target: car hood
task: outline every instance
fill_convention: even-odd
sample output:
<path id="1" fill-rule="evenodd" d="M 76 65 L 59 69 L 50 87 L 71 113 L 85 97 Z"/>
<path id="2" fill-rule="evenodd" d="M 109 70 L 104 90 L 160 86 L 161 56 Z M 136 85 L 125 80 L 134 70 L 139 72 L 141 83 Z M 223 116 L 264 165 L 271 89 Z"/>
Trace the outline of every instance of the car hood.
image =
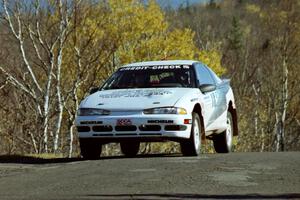
<path id="1" fill-rule="evenodd" d="M 80 107 L 91 108 L 101 108 L 111 110 L 141 110 L 149 108 L 170 106 L 174 106 L 177 101 L 185 94 L 191 89 L 189 88 L 151 88 L 147 89 L 127 89 L 107 90 L 99 91 L 89 96 L 82 102 Z"/>

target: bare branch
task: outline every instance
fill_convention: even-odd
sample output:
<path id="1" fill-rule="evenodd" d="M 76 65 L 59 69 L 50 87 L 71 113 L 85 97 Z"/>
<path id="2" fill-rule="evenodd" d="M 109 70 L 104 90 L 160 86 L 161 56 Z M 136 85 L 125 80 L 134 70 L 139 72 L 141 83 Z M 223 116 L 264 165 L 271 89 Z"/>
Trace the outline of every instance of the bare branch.
<path id="1" fill-rule="evenodd" d="M 25 92 L 25 93 L 29 95 L 33 98 L 36 99 L 36 98 L 35 94 L 31 91 L 23 84 L 17 80 L 14 76 L 9 73 L 4 69 L 1 66 L 0 69 L 7 77 L 7 82 L 8 80 L 11 84 Z"/>
<path id="2" fill-rule="evenodd" d="M 12 22 L 11 17 L 8 11 L 7 6 L 7 2 L 6 0 L 2 0 L 3 4 L 3 6 L 5 13 L 5 19 L 8 23 L 12 32 L 16 39 L 17 38 L 19 41 L 19 37 L 15 30 L 15 29 Z"/>
<path id="3" fill-rule="evenodd" d="M 31 146 L 32 145 L 31 142 L 27 141 L 26 139 L 22 138 L 21 137 L 17 135 L 16 138 L 25 144 Z"/>
<path id="4" fill-rule="evenodd" d="M 40 86 L 32 69 L 31 65 L 30 65 L 25 52 L 24 46 L 24 42 L 22 36 L 22 26 L 20 17 L 20 13 L 19 9 L 17 14 L 16 14 L 18 25 L 18 35 L 16 32 L 14 27 L 9 13 L 7 7 L 7 1 L 5 0 L 3 0 L 3 5 L 10 28 L 13 33 L 13 34 L 19 42 L 19 47 L 21 51 L 23 59 L 24 62 L 28 70 L 35 85 L 40 92 L 42 92 L 42 88 Z"/>
<path id="5" fill-rule="evenodd" d="M 48 66 L 44 60 L 42 58 L 40 54 L 40 51 L 33 37 L 34 33 L 30 27 L 29 25 L 28 27 L 29 35 L 32 43 L 34 47 L 36 54 L 39 60 L 44 66 L 44 67 L 48 68 Z"/>
<path id="6" fill-rule="evenodd" d="M 35 7 L 36 11 L 35 9 L 36 13 L 35 11 L 36 27 L 36 34 L 37 34 L 36 36 L 39 41 L 40 45 L 47 51 L 49 52 L 50 49 L 48 45 L 47 46 L 41 36 L 40 29 L 40 23 L 38 19 L 41 17 L 39 13 L 40 9 L 40 1 L 38 0 L 36 0 L 35 5 L 36 5 Z"/>
<path id="7" fill-rule="evenodd" d="M 1 90 L 7 85 L 8 81 L 6 80 L 4 84 L 0 86 L 0 90 Z"/>
<path id="8" fill-rule="evenodd" d="M 297 125 L 300 126 L 300 121 L 297 119 L 296 118 Z"/>

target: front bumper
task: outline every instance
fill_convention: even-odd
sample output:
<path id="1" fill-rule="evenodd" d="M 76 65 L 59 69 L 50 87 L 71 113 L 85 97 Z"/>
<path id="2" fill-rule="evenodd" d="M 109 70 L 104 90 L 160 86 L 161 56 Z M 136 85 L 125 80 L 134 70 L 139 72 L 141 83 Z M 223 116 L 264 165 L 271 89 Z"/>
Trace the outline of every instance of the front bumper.
<path id="1" fill-rule="evenodd" d="M 190 137 L 192 116 L 190 115 L 176 115 L 172 114 L 154 115 L 146 115 L 142 113 L 134 112 L 130 112 L 126 113 L 113 113 L 113 115 L 105 116 L 78 116 L 76 120 L 76 124 L 79 138 L 84 139 L 93 138 L 107 142 L 118 142 L 124 140 L 155 141 L 165 140 L 169 140 L 176 141 L 182 139 L 186 139 Z M 126 122 L 120 126 L 120 121 Z"/>

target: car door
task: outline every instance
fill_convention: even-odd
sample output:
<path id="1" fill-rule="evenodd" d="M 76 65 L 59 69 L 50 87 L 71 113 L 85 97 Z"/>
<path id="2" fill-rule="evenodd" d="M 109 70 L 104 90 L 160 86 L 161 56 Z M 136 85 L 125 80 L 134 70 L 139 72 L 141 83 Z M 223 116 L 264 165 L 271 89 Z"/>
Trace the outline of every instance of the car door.
<path id="1" fill-rule="evenodd" d="M 214 120 L 215 116 L 214 117 L 214 113 L 216 106 L 216 96 L 215 91 L 210 91 L 212 92 L 201 93 L 203 94 L 204 108 L 202 108 L 202 112 L 204 120 L 205 127 L 209 126 Z M 214 80 L 207 69 L 203 64 L 199 63 L 198 62 L 195 66 L 195 68 L 197 79 L 198 84 L 197 82 L 198 87 L 203 84 L 211 84 L 215 85 L 216 84 Z"/>
<path id="2" fill-rule="evenodd" d="M 214 113 L 212 118 L 216 119 L 220 117 L 227 109 L 226 96 L 227 93 L 229 88 L 227 84 L 222 84 L 222 80 L 209 68 L 206 65 L 206 69 L 208 70 L 216 85 L 216 90 L 212 93 L 214 93 L 215 102 L 214 107 Z"/>

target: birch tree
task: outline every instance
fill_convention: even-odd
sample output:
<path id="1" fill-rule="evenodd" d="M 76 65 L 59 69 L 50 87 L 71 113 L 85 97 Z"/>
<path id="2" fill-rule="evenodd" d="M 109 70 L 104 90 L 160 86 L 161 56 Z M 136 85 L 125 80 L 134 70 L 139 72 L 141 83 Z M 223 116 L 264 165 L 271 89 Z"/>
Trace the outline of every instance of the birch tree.
<path id="1" fill-rule="evenodd" d="M 299 14 L 297 2 L 285 1 L 286 2 L 281 2 L 277 8 L 273 8 L 273 14 L 266 18 L 269 24 L 269 29 L 274 38 L 273 42 L 274 46 L 274 56 L 273 69 L 278 71 L 273 79 L 274 82 L 277 82 L 274 92 L 276 92 L 276 98 L 272 100 L 275 102 L 275 107 L 274 111 L 275 117 L 274 131 L 275 135 L 274 139 L 275 141 L 275 151 L 285 151 L 286 137 L 287 122 L 291 119 L 295 121 L 291 115 L 292 111 L 290 104 L 300 100 L 294 95 L 291 94 L 298 88 L 291 84 L 296 77 L 290 73 L 291 70 L 295 71 L 299 65 L 297 58 L 300 52 L 299 33 L 300 35 L 299 24 Z"/>
<path id="2" fill-rule="evenodd" d="M 50 120 L 51 112 L 55 112 L 56 106 L 58 109 L 58 116 L 56 120 L 56 129 L 54 139 L 54 151 L 56 151 L 61 125 L 62 115 L 63 111 L 61 89 L 61 68 L 63 56 L 63 50 L 66 38 L 68 34 L 70 21 L 73 12 L 67 3 L 60 0 L 54 2 L 50 1 L 46 2 L 48 7 L 54 10 L 53 14 L 50 9 L 47 11 L 41 8 L 40 1 L 34 1 L 31 6 L 33 10 L 30 11 L 26 10 L 26 4 L 21 2 L 12 2 L 8 3 L 7 0 L 2 0 L 2 7 L 4 11 L 3 18 L 10 30 L 13 37 L 18 44 L 19 53 L 21 54 L 21 59 L 25 67 L 19 67 L 17 70 L 24 74 L 29 74 L 24 79 L 20 79 L 14 69 L 8 66 L 0 66 L 0 70 L 7 78 L 8 82 L 31 99 L 31 103 L 35 105 L 35 111 L 39 117 L 35 121 L 41 128 L 37 132 L 35 137 L 42 138 L 39 142 L 38 152 L 48 152 L 48 143 Z M 42 137 L 38 136 L 42 132 Z M 57 103 L 52 104 L 53 100 Z M 50 33 L 46 31 L 51 29 Z M 52 90 L 55 86 L 56 90 Z M 52 13 L 53 16 L 49 18 Z"/>

